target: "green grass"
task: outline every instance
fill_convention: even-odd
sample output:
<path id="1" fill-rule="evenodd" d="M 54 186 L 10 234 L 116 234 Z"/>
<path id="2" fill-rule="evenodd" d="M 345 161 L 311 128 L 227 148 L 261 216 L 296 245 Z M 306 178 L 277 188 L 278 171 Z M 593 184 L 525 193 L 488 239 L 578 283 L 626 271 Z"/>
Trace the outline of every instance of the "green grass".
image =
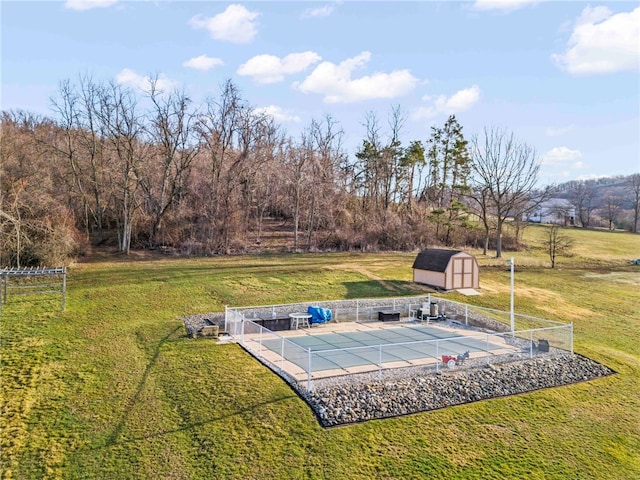
<path id="1" fill-rule="evenodd" d="M 537 245 L 545 231 L 533 226 L 524 235 L 531 248 L 516 253 L 516 312 L 575 323 L 575 350 L 615 369 L 619 374 L 590 382 L 404 417 L 327 430 L 320 428 L 309 408 L 284 382 L 236 345 L 218 345 L 207 339 L 189 340 L 179 318 L 189 314 L 223 310 L 224 305 L 253 305 L 327 299 L 416 294 L 423 290 L 411 282 L 413 253 L 222 257 L 202 259 L 130 259 L 104 257 L 70 268 L 66 311 L 59 312 L 59 298 L 10 298 L 1 315 L 1 420 L 0 447 L 2 478 L 126 479 L 130 478 L 349 479 L 394 478 L 454 478 L 627 479 L 640 477 L 640 267 L 630 266 L 628 260 L 640 256 L 638 235 L 567 230 L 579 240 L 576 257 L 560 259 L 557 269 L 545 268 L 545 254 Z M 509 270 L 501 259 L 480 256 L 482 296 L 468 298 L 449 293 L 451 299 L 507 310 L 509 305 Z"/>

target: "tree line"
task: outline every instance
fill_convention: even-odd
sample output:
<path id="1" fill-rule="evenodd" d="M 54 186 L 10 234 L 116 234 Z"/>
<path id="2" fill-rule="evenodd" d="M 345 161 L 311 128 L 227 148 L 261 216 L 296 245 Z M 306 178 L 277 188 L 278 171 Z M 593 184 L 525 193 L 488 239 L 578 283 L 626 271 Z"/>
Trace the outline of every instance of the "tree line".
<path id="1" fill-rule="evenodd" d="M 640 217 L 640 172 L 631 175 L 585 180 L 575 180 L 557 186 L 558 196 L 569 200 L 575 209 L 576 219 L 576 224 L 584 228 L 594 228 L 603 227 L 612 230 L 619 228 L 638 233 L 638 224 Z"/>
<path id="2" fill-rule="evenodd" d="M 488 128 L 467 140 L 455 116 L 450 116 L 443 125 L 432 127 L 429 138 L 403 145 L 400 139 L 404 120 L 399 108 L 392 108 L 385 128 L 373 112 L 365 116 L 365 137 L 353 159 L 343 149 L 344 131 L 331 116 L 312 120 L 297 137 L 290 136 L 274 119 L 250 106 L 230 79 L 220 86 L 219 94 L 196 106 L 183 90 L 162 91 L 154 78 L 143 96 L 114 82 L 98 82 L 89 77 L 62 81 L 52 102 L 52 116 L 44 117 L 21 111 L 2 112 L 0 163 L 0 265 L 60 264 L 92 245 L 112 245 L 127 255 L 131 248 L 171 247 L 183 253 L 204 255 L 242 252 L 262 242 L 266 219 L 277 219 L 293 236 L 292 250 L 407 250 L 432 245 L 477 245 L 501 253 L 505 241 L 504 224 L 508 217 L 519 218 L 533 198 L 542 198 L 537 187 L 539 163 L 534 149 L 504 129 Z"/>

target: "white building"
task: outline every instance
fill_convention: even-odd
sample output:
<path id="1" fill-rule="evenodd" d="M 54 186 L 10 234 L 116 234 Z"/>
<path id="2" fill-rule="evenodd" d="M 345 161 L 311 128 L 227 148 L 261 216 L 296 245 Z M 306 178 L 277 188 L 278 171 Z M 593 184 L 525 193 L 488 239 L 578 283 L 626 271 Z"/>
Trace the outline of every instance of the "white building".
<path id="1" fill-rule="evenodd" d="M 568 200 L 560 198 L 553 198 L 546 201 L 542 202 L 529 212 L 526 215 L 526 220 L 530 222 L 549 224 L 558 224 L 567 226 L 575 224 L 575 207 Z"/>

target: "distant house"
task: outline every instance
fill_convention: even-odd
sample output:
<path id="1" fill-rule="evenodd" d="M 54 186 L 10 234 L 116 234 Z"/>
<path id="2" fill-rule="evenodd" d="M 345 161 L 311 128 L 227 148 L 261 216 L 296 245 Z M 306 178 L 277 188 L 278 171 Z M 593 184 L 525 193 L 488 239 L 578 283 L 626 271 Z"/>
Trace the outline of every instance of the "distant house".
<path id="1" fill-rule="evenodd" d="M 474 256 L 460 250 L 438 249 L 425 249 L 418 254 L 413 265 L 413 277 L 415 282 L 447 290 L 470 288 L 479 288 L 479 266 Z"/>
<path id="2" fill-rule="evenodd" d="M 566 225 L 575 225 L 575 208 L 568 200 L 560 198 L 553 198 L 546 201 L 542 202 L 526 214 L 525 220 L 536 223 Z"/>

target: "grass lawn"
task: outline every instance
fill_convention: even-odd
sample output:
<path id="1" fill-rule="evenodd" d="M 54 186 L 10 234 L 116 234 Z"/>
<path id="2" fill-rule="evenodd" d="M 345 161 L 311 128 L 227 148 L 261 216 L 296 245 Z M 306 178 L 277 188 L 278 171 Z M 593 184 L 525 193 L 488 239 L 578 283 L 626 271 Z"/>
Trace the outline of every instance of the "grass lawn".
<path id="1" fill-rule="evenodd" d="M 302 301 L 416 294 L 423 290 L 411 283 L 414 254 L 316 254 L 222 257 L 195 259 L 101 256 L 69 268 L 67 310 L 60 312 L 58 297 L 10 297 L 0 317 L 1 355 L 1 415 L 0 432 L 1 478 L 124 479 L 300 479 L 443 478 L 640 479 L 640 269 L 628 261 L 640 256 L 640 237 L 629 234 L 567 230 L 576 240 L 575 257 L 558 259 L 557 269 L 551 270 L 543 248 L 544 227 L 528 227 L 524 234 L 529 249 L 513 253 L 516 263 L 516 312 L 575 323 L 575 351 L 605 364 L 619 373 L 599 380 L 507 398 L 496 399 L 426 413 L 327 430 L 320 427 L 306 404 L 279 378 L 236 345 L 216 345 L 212 340 L 187 338 L 180 316 L 222 310 L 225 305 L 254 305 Z M 509 269 L 504 260 L 480 256 L 482 296 L 467 298 L 453 292 L 447 298 L 505 310 L 509 309 Z"/>

